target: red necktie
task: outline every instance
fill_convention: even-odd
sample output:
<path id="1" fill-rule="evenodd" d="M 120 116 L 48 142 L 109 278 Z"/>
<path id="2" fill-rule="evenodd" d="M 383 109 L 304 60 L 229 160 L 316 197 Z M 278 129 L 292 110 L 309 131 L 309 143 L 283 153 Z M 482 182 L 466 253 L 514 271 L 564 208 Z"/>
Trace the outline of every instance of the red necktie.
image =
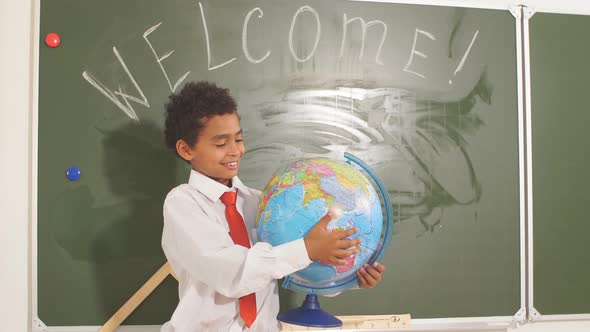
<path id="1" fill-rule="evenodd" d="M 230 235 L 234 243 L 250 249 L 250 243 L 246 227 L 243 219 L 236 207 L 237 192 L 225 192 L 220 198 L 226 207 L 226 217 L 230 231 Z M 241 297 L 239 299 L 240 315 L 248 327 L 251 327 L 256 318 L 256 313 L 257 309 L 256 304 L 256 299 L 255 292 Z"/>

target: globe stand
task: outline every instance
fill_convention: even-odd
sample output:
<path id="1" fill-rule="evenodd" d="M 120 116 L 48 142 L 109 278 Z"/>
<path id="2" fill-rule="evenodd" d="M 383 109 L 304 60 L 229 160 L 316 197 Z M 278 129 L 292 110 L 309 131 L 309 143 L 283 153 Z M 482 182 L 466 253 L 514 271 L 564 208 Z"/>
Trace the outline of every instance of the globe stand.
<path id="1" fill-rule="evenodd" d="M 300 307 L 288 311 L 277 316 L 277 319 L 285 323 L 303 326 L 327 328 L 330 327 L 338 327 L 342 326 L 342 321 L 320 308 L 320 306 L 317 294 L 313 293 L 308 293 L 304 301 Z"/>

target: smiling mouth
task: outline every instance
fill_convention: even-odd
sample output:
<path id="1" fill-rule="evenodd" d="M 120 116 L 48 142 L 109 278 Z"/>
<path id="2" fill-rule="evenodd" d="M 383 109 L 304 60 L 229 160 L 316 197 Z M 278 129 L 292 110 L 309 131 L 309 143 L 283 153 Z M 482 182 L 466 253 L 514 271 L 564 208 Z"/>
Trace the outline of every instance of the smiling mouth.
<path id="1" fill-rule="evenodd" d="M 238 162 L 236 161 L 232 162 L 231 162 L 223 164 L 224 165 L 230 167 L 234 167 L 238 165 Z"/>

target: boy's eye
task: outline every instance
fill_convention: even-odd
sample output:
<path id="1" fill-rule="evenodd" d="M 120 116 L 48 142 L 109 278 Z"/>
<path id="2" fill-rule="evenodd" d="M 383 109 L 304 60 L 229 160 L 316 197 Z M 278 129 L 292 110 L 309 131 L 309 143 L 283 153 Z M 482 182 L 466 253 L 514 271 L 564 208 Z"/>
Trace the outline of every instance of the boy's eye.
<path id="1" fill-rule="evenodd" d="M 226 146 L 227 142 L 222 142 L 224 143 L 216 143 L 215 146 L 219 148 L 221 148 L 225 146 Z M 242 138 L 241 138 L 239 139 L 235 139 L 235 142 L 239 143 L 244 141 L 243 140 Z"/>

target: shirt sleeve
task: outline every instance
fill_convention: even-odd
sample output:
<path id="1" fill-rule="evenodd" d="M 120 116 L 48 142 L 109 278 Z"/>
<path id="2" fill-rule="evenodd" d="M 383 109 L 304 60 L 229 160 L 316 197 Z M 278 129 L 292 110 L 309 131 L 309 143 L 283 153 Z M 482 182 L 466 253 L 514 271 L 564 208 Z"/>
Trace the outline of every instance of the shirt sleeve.
<path id="1" fill-rule="evenodd" d="M 191 198 L 181 195 L 170 195 L 164 203 L 164 227 L 162 239 L 162 247 L 169 261 L 185 270 L 191 277 L 210 286 L 219 293 L 227 297 L 237 298 L 262 289 L 274 280 L 285 276 L 306 267 L 311 263 L 309 259 L 303 238 L 274 247 L 267 243 L 259 242 L 250 248 L 235 245 L 227 231 L 224 227 L 208 217 Z"/>

